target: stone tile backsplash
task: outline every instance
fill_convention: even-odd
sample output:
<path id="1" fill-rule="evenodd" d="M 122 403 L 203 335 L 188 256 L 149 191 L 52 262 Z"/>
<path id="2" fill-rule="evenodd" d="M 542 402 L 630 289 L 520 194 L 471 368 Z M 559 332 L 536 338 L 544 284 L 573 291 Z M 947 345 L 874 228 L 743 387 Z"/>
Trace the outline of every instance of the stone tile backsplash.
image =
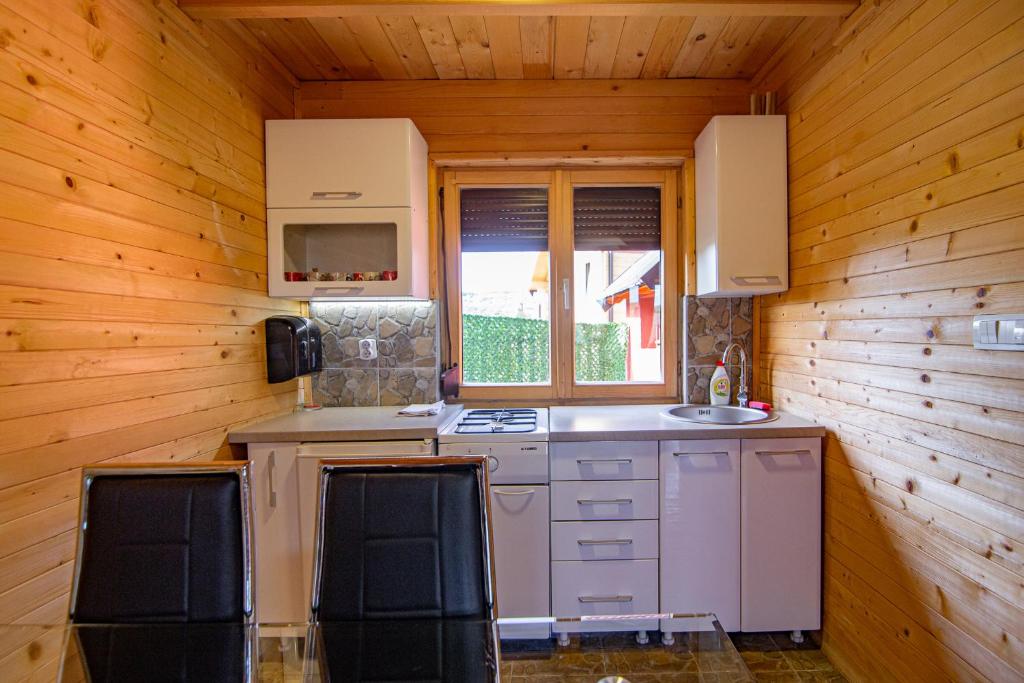
<path id="1" fill-rule="evenodd" d="M 742 345 L 747 355 L 748 394 L 752 392 L 751 386 L 753 350 L 753 299 L 749 297 L 725 298 L 701 298 L 694 296 L 685 296 L 682 303 L 683 311 L 681 318 L 683 322 L 682 346 L 683 360 L 683 383 L 682 398 L 685 403 L 710 403 L 709 384 L 717 363 L 731 341 L 737 341 Z M 738 354 L 734 354 L 727 368 L 732 382 L 734 398 L 739 384 L 739 363 Z"/>
<path id="2" fill-rule="evenodd" d="M 321 329 L 324 349 L 324 368 L 313 380 L 313 399 L 325 406 L 371 406 L 434 402 L 438 396 L 439 361 L 437 329 L 437 308 L 435 302 L 374 303 L 370 302 L 311 303 L 309 313 Z M 371 360 L 359 359 L 359 340 L 376 339 L 378 358 Z"/>

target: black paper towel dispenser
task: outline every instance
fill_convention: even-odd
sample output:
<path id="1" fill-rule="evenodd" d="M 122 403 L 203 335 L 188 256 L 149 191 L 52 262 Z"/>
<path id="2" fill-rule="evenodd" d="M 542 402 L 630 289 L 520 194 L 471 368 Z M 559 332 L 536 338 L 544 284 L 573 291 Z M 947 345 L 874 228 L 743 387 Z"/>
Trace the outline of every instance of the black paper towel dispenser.
<path id="1" fill-rule="evenodd" d="M 269 383 L 277 383 L 322 370 L 321 332 L 313 320 L 297 316 L 274 316 L 266 320 L 267 374 Z"/>

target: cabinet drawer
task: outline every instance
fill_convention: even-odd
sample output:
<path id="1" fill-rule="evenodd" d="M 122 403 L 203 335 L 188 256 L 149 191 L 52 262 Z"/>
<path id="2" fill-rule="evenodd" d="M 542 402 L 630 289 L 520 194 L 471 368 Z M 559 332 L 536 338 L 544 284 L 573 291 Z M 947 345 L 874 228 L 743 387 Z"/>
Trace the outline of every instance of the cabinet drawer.
<path id="1" fill-rule="evenodd" d="M 658 444 L 654 441 L 602 441 L 598 442 L 552 443 L 551 476 L 552 480 L 617 480 L 658 479 Z"/>
<path id="2" fill-rule="evenodd" d="M 551 521 L 621 520 L 636 519 L 656 520 L 658 516 L 658 480 L 638 481 L 556 481 L 551 483 Z"/>
<path id="3" fill-rule="evenodd" d="M 654 520 L 633 521 L 555 522 L 551 524 L 551 551 L 553 560 L 578 561 L 652 559 L 658 559 L 658 522 Z"/>
<path id="4" fill-rule="evenodd" d="M 559 616 L 651 614 L 658 611 L 658 568 L 656 560 L 615 561 L 552 561 L 552 603 L 554 615 Z M 598 623 L 557 624 L 553 629 L 558 632 L 652 630 L 657 628 L 657 620 Z"/>

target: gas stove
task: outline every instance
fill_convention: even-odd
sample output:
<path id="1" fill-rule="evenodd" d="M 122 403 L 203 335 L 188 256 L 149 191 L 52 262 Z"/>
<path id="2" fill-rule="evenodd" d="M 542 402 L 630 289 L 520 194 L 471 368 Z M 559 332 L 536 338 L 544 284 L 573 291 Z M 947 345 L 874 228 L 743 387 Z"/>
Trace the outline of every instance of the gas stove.
<path id="1" fill-rule="evenodd" d="M 548 441 L 548 412 L 546 408 L 503 408 L 501 409 L 466 409 L 441 432 L 438 439 L 442 443 L 455 443 L 476 442 L 480 443 L 534 441 Z"/>

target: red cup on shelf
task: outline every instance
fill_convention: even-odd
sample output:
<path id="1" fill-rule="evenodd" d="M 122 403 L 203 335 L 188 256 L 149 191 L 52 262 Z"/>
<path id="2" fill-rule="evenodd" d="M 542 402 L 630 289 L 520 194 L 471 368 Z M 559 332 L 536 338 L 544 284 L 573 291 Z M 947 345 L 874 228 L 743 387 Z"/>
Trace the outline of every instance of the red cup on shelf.
<path id="1" fill-rule="evenodd" d="M 397 275 L 398 275 L 397 271 L 393 270 L 386 270 L 381 272 L 381 276 L 382 280 L 388 281 L 392 281 L 397 280 Z"/>
<path id="2" fill-rule="evenodd" d="M 363 273 L 361 272 L 355 272 L 351 273 L 351 281 L 363 281 Z"/>
<path id="3" fill-rule="evenodd" d="M 285 281 L 291 282 L 304 281 L 306 280 L 306 274 L 302 272 L 292 271 L 284 271 L 284 277 Z"/>

